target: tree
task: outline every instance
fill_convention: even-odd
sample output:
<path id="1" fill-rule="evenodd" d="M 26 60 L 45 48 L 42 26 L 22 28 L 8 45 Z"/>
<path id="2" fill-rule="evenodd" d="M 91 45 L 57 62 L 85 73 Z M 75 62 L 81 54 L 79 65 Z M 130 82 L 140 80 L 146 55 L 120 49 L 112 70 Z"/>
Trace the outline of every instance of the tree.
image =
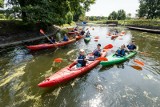
<path id="1" fill-rule="evenodd" d="M 129 19 L 131 19 L 131 13 L 128 13 L 126 18 Z"/>
<path id="2" fill-rule="evenodd" d="M 0 0 L 0 7 L 3 7 L 4 1 L 5 0 Z"/>
<path id="3" fill-rule="evenodd" d="M 117 14 L 114 10 L 108 17 L 108 20 L 117 20 Z"/>
<path id="4" fill-rule="evenodd" d="M 70 0 L 70 3 L 71 11 L 73 14 L 73 19 L 74 21 L 78 21 L 81 16 L 83 17 L 84 16 L 86 11 L 89 11 L 89 7 L 90 5 L 95 3 L 95 0 Z"/>
<path id="5" fill-rule="evenodd" d="M 65 23 L 69 23 L 74 19 L 77 21 L 81 15 L 85 13 L 85 11 L 87 11 L 89 10 L 89 6 L 95 2 L 95 0 L 8 0 L 8 4 L 11 4 L 12 6 L 13 7 L 9 10 L 14 10 L 14 11 L 11 12 L 15 12 L 20 13 L 22 20 L 27 23 L 41 23 L 52 24 L 56 24 L 61 25 Z M 17 9 L 19 10 L 15 11 L 15 7 Z"/>
<path id="6" fill-rule="evenodd" d="M 124 10 L 118 10 L 117 15 L 117 19 L 120 20 L 125 20 L 126 18 L 126 14 Z"/>
<path id="7" fill-rule="evenodd" d="M 146 17 L 147 19 L 160 18 L 160 0 L 139 0 L 140 3 L 138 11 L 138 15 L 141 19 L 141 17 Z"/>

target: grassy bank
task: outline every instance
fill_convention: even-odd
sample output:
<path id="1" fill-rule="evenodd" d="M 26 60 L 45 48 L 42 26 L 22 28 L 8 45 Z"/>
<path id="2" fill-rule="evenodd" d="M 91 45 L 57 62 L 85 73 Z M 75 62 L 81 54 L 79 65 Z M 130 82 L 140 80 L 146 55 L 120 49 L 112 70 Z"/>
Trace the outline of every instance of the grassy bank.
<path id="1" fill-rule="evenodd" d="M 142 19 L 144 20 L 140 19 L 134 19 L 136 20 L 132 19 L 134 20 L 106 20 L 92 21 L 88 21 L 89 23 L 100 24 L 104 24 L 109 23 L 107 24 L 112 23 L 118 23 L 118 25 L 127 26 L 140 27 L 154 29 L 160 29 L 160 19 L 158 20 L 153 20 L 149 19 L 151 20 L 144 19 L 146 20 Z"/>
<path id="2" fill-rule="evenodd" d="M 121 25 L 124 25 L 136 27 L 141 27 L 153 29 L 160 29 L 160 20 L 121 20 L 117 22 Z"/>

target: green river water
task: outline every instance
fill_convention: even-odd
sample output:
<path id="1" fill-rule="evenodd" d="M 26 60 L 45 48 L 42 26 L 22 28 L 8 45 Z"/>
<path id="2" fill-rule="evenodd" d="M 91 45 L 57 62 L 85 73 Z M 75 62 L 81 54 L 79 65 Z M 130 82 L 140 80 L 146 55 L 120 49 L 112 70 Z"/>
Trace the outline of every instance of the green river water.
<path id="1" fill-rule="evenodd" d="M 160 107 L 160 39 L 160 35 L 143 32 L 126 30 L 127 35 L 123 36 L 121 41 L 118 37 L 114 42 L 110 37 L 106 35 L 109 29 L 108 27 L 94 26 L 94 30 L 90 29 L 92 37 L 91 41 L 86 45 L 83 39 L 67 46 L 61 48 L 48 50 L 44 50 L 36 52 L 31 52 L 22 46 L 18 46 L 13 48 L 8 48 L 1 50 L 0 63 L 0 107 Z M 102 67 L 100 64 L 86 74 L 80 77 L 78 77 L 64 84 L 62 84 L 56 87 L 46 88 L 40 88 L 36 85 L 44 80 L 48 76 L 59 70 L 64 67 L 71 63 L 67 61 L 53 65 L 53 60 L 58 57 L 65 58 L 75 59 L 78 55 L 78 50 L 82 48 L 88 53 L 93 51 L 98 43 L 102 43 L 102 47 L 110 43 L 114 45 L 114 48 L 110 50 L 116 50 L 119 46 L 123 44 L 127 44 L 133 37 L 141 52 L 145 52 L 145 54 L 141 54 L 139 53 L 128 61 L 117 65 L 106 67 Z M 137 59 L 144 62 L 144 65 L 141 70 L 134 69 L 131 65 L 136 65 L 133 61 L 133 59 Z M 98 42 L 94 42 L 94 36 L 99 36 L 100 38 Z M 108 54 L 109 55 L 114 51 L 109 51 Z"/>

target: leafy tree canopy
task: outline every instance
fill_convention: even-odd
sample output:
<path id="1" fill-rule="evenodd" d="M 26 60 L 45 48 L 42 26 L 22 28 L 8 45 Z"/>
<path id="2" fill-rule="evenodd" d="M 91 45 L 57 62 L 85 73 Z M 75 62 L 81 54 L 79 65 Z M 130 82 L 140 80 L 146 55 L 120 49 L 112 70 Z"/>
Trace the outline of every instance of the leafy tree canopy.
<path id="1" fill-rule="evenodd" d="M 117 12 L 114 11 L 111 13 L 110 14 L 108 17 L 109 20 L 117 20 Z"/>
<path id="2" fill-rule="evenodd" d="M 120 10 L 118 10 L 118 12 L 113 11 L 113 12 L 109 14 L 108 19 L 109 20 L 125 20 L 126 18 L 126 12 L 122 9 Z"/>
<path id="3" fill-rule="evenodd" d="M 3 7 L 4 1 L 5 0 L 0 0 L 0 7 Z"/>
<path id="4" fill-rule="evenodd" d="M 138 17 L 141 17 L 139 18 L 144 17 L 148 19 L 159 18 L 160 18 L 160 0 L 139 0 L 140 3 L 138 11 Z"/>
<path id="5" fill-rule="evenodd" d="M 61 25 L 65 23 L 71 23 L 73 19 L 75 21 L 79 20 L 80 16 L 83 15 L 84 15 L 85 11 L 88 11 L 91 4 L 95 3 L 95 0 L 8 0 L 8 4 L 11 4 L 13 8 L 9 9 L 10 13 L 15 13 L 22 18 L 23 21 L 27 23 L 41 23 L 56 24 Z"/>
<path id="6" fill-rule="evenodd" d="M 125 20 L 126 18 L 126 14 L 124 10 L 119 10 L 117 13 L 117 19 L 120 20 Z"/>

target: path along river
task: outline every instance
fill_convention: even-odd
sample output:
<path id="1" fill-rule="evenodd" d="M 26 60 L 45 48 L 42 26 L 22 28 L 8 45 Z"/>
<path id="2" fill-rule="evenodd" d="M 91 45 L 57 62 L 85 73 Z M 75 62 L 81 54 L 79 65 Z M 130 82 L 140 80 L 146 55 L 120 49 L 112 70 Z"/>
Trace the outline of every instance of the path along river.
<path id="1" fill-rule="evenodd" d="M 121 41 L 118 37 L 114 42 L 110 37 L 106 35 L 109 29 L 108 27 L 95 26 L 94 31 L 91 27 L 90 30 L 92 37 L 91 41 L 87 44 L 85 44 L 83 39 L 77 42 L 67 46 L 57 49 L 45 50 L 33 53 L 29 52 L 25 47 L 19 46 L 11 49 L 9 48 L 2 50 L 0 58 L 0 107 L 156 107 L 160 106 L 160 35 L 153 34 L 144 32 L 132 31 L 126 30 L 127 35 L 123 36 Z M 55 66 L 52 66 L 53 60 L 58 57 L 75 59 L 78 54 L 78 50 L 82 48 L 88 53 L 94 50 L 99 42 L 104 46 L 110 43 L 114 45 L 114 48 L 111 50 L 116 50 L 119 45 L 123 44 L 127 44 L 131 39 L 132 37 L 136 42 L 139 47 L 139 51 L 146 53 L 144 54 L 138 54 L 130 60 L 120 64 L 108 67 L 103 67 L 99 65 L 92 70 L 88 72 L 88 73 L 69 82 L 61 85 L 55 88 L 40 88 L 36 85 L 39 83 L 46 77 L 59 70 L 67 65 L 72 62 L 65 61 L 61 63 L 56 63 Z M 146 64 L 142 68 L 142 70 L 138 70 L 130 66 L 135 64 L 132 59 L 137 59 L 142 61 Z M 98 42 L 94 42 L 94 36 L 99 36 L 100 38 Z M 114 51 L 109 51 L 108 54 L 110 54 Z"/>

